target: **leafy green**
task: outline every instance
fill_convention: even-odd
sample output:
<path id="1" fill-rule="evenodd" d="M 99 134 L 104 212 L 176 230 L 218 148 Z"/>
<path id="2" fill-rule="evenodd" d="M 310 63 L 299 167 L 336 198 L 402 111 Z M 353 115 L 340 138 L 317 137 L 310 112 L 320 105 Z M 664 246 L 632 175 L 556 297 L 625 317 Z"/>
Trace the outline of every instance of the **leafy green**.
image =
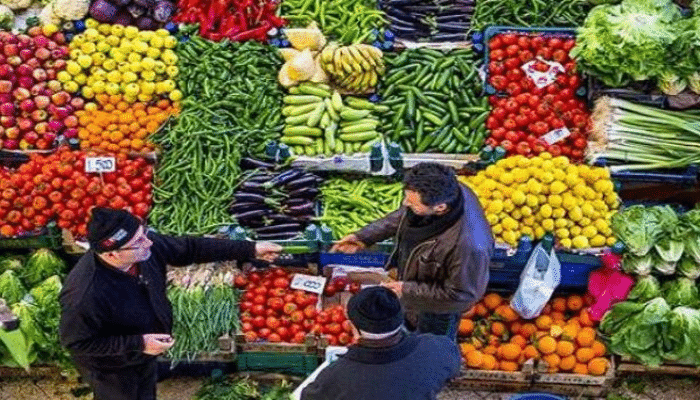
<path id="1" fill-rule="evenodd" d="M 21 270 L 23 266 L 23 258 L 16 256 L 7 256 L 9 257 L 4 257 L 0 259 L 0 273 L 8 270 L 17 271 Z"/>
<path id="2" fill-rule="evenodd" d="M 289 400 L 293 388 L 288 382 L 284 381 L 273 386 L 267 387 L 262 387 L 256 382 L 246 378 L 235 381 L 221 377 L 208 380 L 195 394 L 195 400 Z"/>
<path id="3" fill-rule="evenodd" d="M 659 234 L 659 240 L 655 243 L 654 247 L 660 258 L 667 262 L 675 262 L 679 261 L 683 253 L 684 248 L 684 244 L 683 240 L 687 233 L 687 229 L 686 224 L 681 224 L 678 215 L 670 206 L 666 205 L 661 207 L 657 206 L 652 208 L 652 212 L 656 213 L 659 220 L 660 228 L 663 232 Z"/>
<path id="4" fill-rule="evenodd" d="M 697 208 L 685 213 L 681 218 L 681 223 L 686 230 L 684 241 L 684 252 L 698 263 L 700 263 L 700 209 Z"/>
<path id="5" fill-rule="evenodd" d="M 655 208 L 649 208 L 639 205 L 634 205 L 623 210 L 613 215 L 611 219 L 611 226 L 615 235 L 621 240 L 632 254 L 638 256 L 644 256 L 649 252 L 660 235 L 664 233 L 662 223 L 665 213 L 661 212 Z"/>
<path id="6" fill-rule="evenodd" d="M 649 275 L 652 270 L 654 259 L 651 252 L 643 256 L 636 256 L 628 254 L 623 258 L 622 264 L 622 268 L 624 272 L 632 274 L 643 275 Z"/>
<path id="7" fill-rule="evenodd" d="M 700 335 L 700 311 L 687 307 L 677 307 L 672 310 L 669 316 L 669 327 L 665 338 L 666 350 L 664 357 L 668 360 L 684 364 L 700 365 L 700 349 L 697 344 L 697 340 Z"/>
<path id="8" fill-rule="evenodd" d="M 700 299 L 698 295 L 698 289 L 695 285 L 693 280 L 683 277 L 666 282 L 662 286 L 661 291 L 663 297 L 670 306 L 683 306 L 694 307 L 700 305 Z"/>
<path id="9" fill-rule="evenodd" d="M 50 250 L 48 249 L 39 249 L 32 253 L 22 269 L 21 278 L 27 286 L 33 286 L 54 275 L 64 276 L 66 265 L 64 261 Z"/>
<path id="10" fill-rule="evenodd" d="M 657 279 L 650 275 L 639 278 L 634 286 L 628 295 L 627 299 L 641 302 L 645 302 L 660 296 L 661 292 L 661 288 Z"/>
<path id="11" fill-rule="evenodd" d="M 8 270 L 0 275 L 0 298 L 5 300 L 8 305 L 12 305 L 22 299 L 27 292 L 26 288 L 22 284 L 19 278 L 12 270 Z"/>
<path id="12" fill-rule="evenodd" d="M 656 254 L 652 254 L 652 262 L 654 270 L 659 273 L 663 275 L 673 275 L 676 271 L 676 262 L 669 262 L 665 260 Z"/>
<path id="13" fill-rule="evenodd" d="M 693 258 L 685 254 L 681 259 L 677 266 L 676 272 L 681 275 L 693 280 L 697 279 L 700 275 L 700 263 L 696 262 Z"/>
<path id="14" fill-rule="evenodd" d="M 30 353 L 29 347 L 25 338 L 21 331 L 17 329 L 9 332 L 0 327 L 0 344 L 4 344 L 8 351 L 14 362 L 19 366 L 28 370 L 30 363 L 29 357 Z M 5 362 L 3 359 L 3 364 L 7 363 L 11 366 L 13 366 L 11 362 Z M 1 350 L 0 354 L 2 354 Z"/>

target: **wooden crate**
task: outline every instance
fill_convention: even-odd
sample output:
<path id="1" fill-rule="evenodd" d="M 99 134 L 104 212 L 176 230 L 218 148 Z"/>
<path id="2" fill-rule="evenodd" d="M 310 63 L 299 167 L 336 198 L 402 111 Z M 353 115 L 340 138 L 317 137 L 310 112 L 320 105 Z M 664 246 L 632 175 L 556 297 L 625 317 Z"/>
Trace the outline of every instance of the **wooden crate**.
<path id="1" fill-rule="evenodd" d="M 500 371 L 481 370 L 471 369 L 463 366 L 459 377 L 456 378 L 448 383 L 448 388 L 452 390 L 486 391 L 501 392 L 518 392 L 528 390 L 532 384 L 532 380 L 534 375 L 534 362 L 531 360 L 526 362 L 521 371 L 512 372 Z"/>
<path id="2" fill-rule="evenodd" d="M 618 363 L 618 372 L 623 373 L 652 374 L 700 377 L 700 367 L 679 364 L 665 363 L 657 367 L 646 366 L 635 361 L 631 358 L 623 355 Z"/>
<path id="3" fill-rule="evenodd" d="M 545 363 L 539 362 L 534 376 L 532 390 L 536 391 L 573 396 L 585 396 L 602 397 L 608 392 L 615 377 L 615 361 L 613 357 L 608 358 L 610 364 L 607 373 L 602 376 L 597 376 L 567 373 L 547 373 Z"/>

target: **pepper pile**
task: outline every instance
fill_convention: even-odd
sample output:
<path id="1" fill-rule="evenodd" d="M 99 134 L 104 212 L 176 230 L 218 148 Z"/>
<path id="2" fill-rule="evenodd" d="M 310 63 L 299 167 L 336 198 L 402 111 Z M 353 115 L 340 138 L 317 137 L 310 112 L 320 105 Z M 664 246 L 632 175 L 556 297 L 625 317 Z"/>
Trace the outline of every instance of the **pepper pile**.
<path id="1" fill-rule="evenodd" d="M 276 15 L 278 2 L 273 0 L 236 0 L 232 1 L 220 0 L 178 0 L 178 11 L 173 18 L 174 21 L 187 24 L 199 24 L 199 35 L 213 41 L 219 41 L 225 38 L 234 41 L 255 40 L 266 43 L 270 29 L 284 26 L 287 22 Z"/>

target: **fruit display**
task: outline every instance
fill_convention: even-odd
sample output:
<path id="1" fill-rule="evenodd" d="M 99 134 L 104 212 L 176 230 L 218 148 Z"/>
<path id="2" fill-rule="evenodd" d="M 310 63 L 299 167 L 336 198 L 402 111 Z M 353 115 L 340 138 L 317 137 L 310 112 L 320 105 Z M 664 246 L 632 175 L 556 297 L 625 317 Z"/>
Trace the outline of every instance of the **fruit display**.
<path id="1" fill-rule="evenodd" d="M 107 152 L 115 153 L 148 152 L 154 150 L 154 145 L 149 141 L 149 136 L 157 131 L 167 119 L 179 113 L 179 104 L 163 99 L 152 105 L 141 102 L 131 103 L 124 101 L 123 95 L 108 95 L 103 93 L 95 96 L 96 103 L 88 103 L 85 110 L 76 112 L 75 119 L 66 119 L 65 123 L 78 128 L 81 149 L 97 149 Z"/>
<path id="2" fill-rule="evenodd" d="M 561 247 L 579 249 L 593 248 L 613 245 L 616 241 L 610 226 L 610 218 L 620 204 L 608 171 L 604 168 L 573 164 L 564 156 L 553 157 L 545 151 L 538 156 L 530 158 L 520 155 L 505 158 L 470 177 L 459 177 L 460 181 L 472 189 L 480 200 L 497 241 L 515 247 L 520 237 L 527 235 L 532 239 L 540 239 L 548 232 L 553 232 Z"/>
<path id="3" fill-rule="evenodd" d="M 579 295 L 559 296 L 553 298 L 545 307 L 541 315 L 534 320 L 524 320 L 515 312 L 504 298 L 497 293 L 488 293 L 483 299 L 463 316 L 459 324 L 458 333 L 463 361 L 467 367 L 484 370 L 519 371 L 527 360 L 534 360 L 545 365 L 548 373 L 565 373 L 584 374 L 597 376 L 604 375 L 610 367 L 609 361 L 604 357 L 607 352 L 605 344 L 597 337 L 594 324 L 589 317 L 584 307 L 590 305 L 590 299 Z"/>
<path id="4" fill-rule="evenodd" d="M 335 43 L 331 43 L 322 50 L 320 57 L 320 62 L 323 68 L 329 75 L 334 85 L 340 89 L 352 93 L 365 93 L 372 90 L 377 84 L 381 75 L 385 73 L 385 65 L 383 59 L 383 54 L 381 50 L 373 46 L 362 44 L 355 44 L 347 46 L 340 46 Z"/>
<path id="5" fill-rule="evenodd" d="M 295 155 L 305 155 L 309 156 L 322 155 L 365 153 L 369 152 L 373 144 L 382 142 L 382 137 L 378 130 L 379 121 L 375 114 L 386 110 L 385 106 L 375 104 L 357 97 L 346 97 L 344 101 L 340 93 L 323 84 L 304 83 L 296 87 L 290 88 L 290 95 L 285 96 L 283 100 L 286 106 L 282 110 L 285 120 L 285 126 L 280 142 L 293 146 Z"/>
<path id="6" fill-rule="evenodd" d="M 303 343 L 307 334 L 322 335 L 327 339 L 330 345 L 348 345 L 352 340 L 352 327 L 345 315 L 344 308 L 339 305 L 318 312 L 317 308 L 318 296 L 302 291 L 289 289 L 292 274 L 283 269 L 275 267 L 261 272 L 253 272 L 235 277 L 234 286 L 245 290 L 240 303 L 242 330 L 248 343 L 261 340 L 273 343 L 280 342 Z"/>
<path id="7" fill-rule="evenodd" d="M 494 36 L 489 42 L 488 83 L 498 92 L 507 94 L 507 96 L 490 96 L 489 101 L 493 108 L 486 122 L 486 127 L 491 133 L 485 144 L 504 147 L 508 154 L 536 155 L 546 151 L 556 156 L 562 154 L 575 161 L 582 161 L 587 142 L 590 115 L 583 100 L 575 95 L 583 82 L 576 69 L 576 63 L 568 54 L 575 45 L 575 39 L 554 35 L 505 33 Z"/>
<path id="8" fill-rule="evenodd" d="M 68 50 L 65 37 L 56 26 L 48 25 L 41 28 L 35 27 L 28 30 L 28 34 L 15 35 L 5 31 L 0 32 L 0 42 L 2 49 L 0 56 L 0 148 L 12 150 L 24 150 L 35 149 L 46 150 L 54 147 L 58 136 L 65 133 L 67 137 L 74 137 L 76 132 L 66 128 L 64 122 L 83 106 L 83 100 L 72 96 L 61 88 L 60 82 L 56 80 L 64 71 L 67 65 Z"/>
<path id="9" fill-rule="evenodd" d="M 65 90 L 71 93 L 80 93 L 85 99 L 92 99 L 95 95 L 105 93 L 109 95 L 123 94 L 125 102 L 149 101 L 155 98 L 166 97 L 173 101 L 179 101 L 183 95 L 177 88 L 175 81 L 178 74 L 178 57 L 174 50 L 178 40 L 163 29 L 152 31 L 140 30 L 133 26 L 102 24 L 93 19 L 88 19 L 85 23 L 87 28 L 84 32 L 75 35 L 70 43 L 70 59 L 67 63 L 66 68 L 56 76 Z"/>
<path id="10" fill-rule="evenodd" d="M 0 200 L 0 217 L 2 221 L 0 228 L 0 237 L 13 237 L 32 233 L 37 229 L 44 227 L 50 220 L 56 220 L 59 227 L 67 230 L 75 237 L 82 238 L 86 236 L 90 210 L 93 206 L 108 207 L 116 209 L 126 209 L 144 219 L 152 205 L 151 182 L 153 175 L 152 168 L 143 158 L 129 159 L 123 154 L 116 156 L 116 171 L 99 175 L 85 172 L 85 157 L 96 156 L 96 153 L 70 150 L 66 147 L 60 147 L 55 153 L 48 155 L 31 154 L 29 162 L 23 164 L 15 171 L 4 168 L 0 170 L 0 189 L 2 196 Z"/>

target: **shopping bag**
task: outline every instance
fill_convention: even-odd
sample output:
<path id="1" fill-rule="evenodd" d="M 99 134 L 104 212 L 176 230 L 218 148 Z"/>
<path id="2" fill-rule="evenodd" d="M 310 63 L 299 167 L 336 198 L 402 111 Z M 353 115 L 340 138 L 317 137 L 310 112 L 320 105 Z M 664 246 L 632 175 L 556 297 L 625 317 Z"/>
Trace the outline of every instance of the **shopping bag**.
<path id="1" fill-rule="evenodd" d="M 536 246 L 526 264 L 521 275 L 519 286 L 511 301 L 511 306 L 523 319 L 530 319 L 538 317 L 549 300 L 555 289 L 559 285 L 561 278 L 561 267 L 558 258 L 552 248 L 548 254 L 541 243 Z"/>

